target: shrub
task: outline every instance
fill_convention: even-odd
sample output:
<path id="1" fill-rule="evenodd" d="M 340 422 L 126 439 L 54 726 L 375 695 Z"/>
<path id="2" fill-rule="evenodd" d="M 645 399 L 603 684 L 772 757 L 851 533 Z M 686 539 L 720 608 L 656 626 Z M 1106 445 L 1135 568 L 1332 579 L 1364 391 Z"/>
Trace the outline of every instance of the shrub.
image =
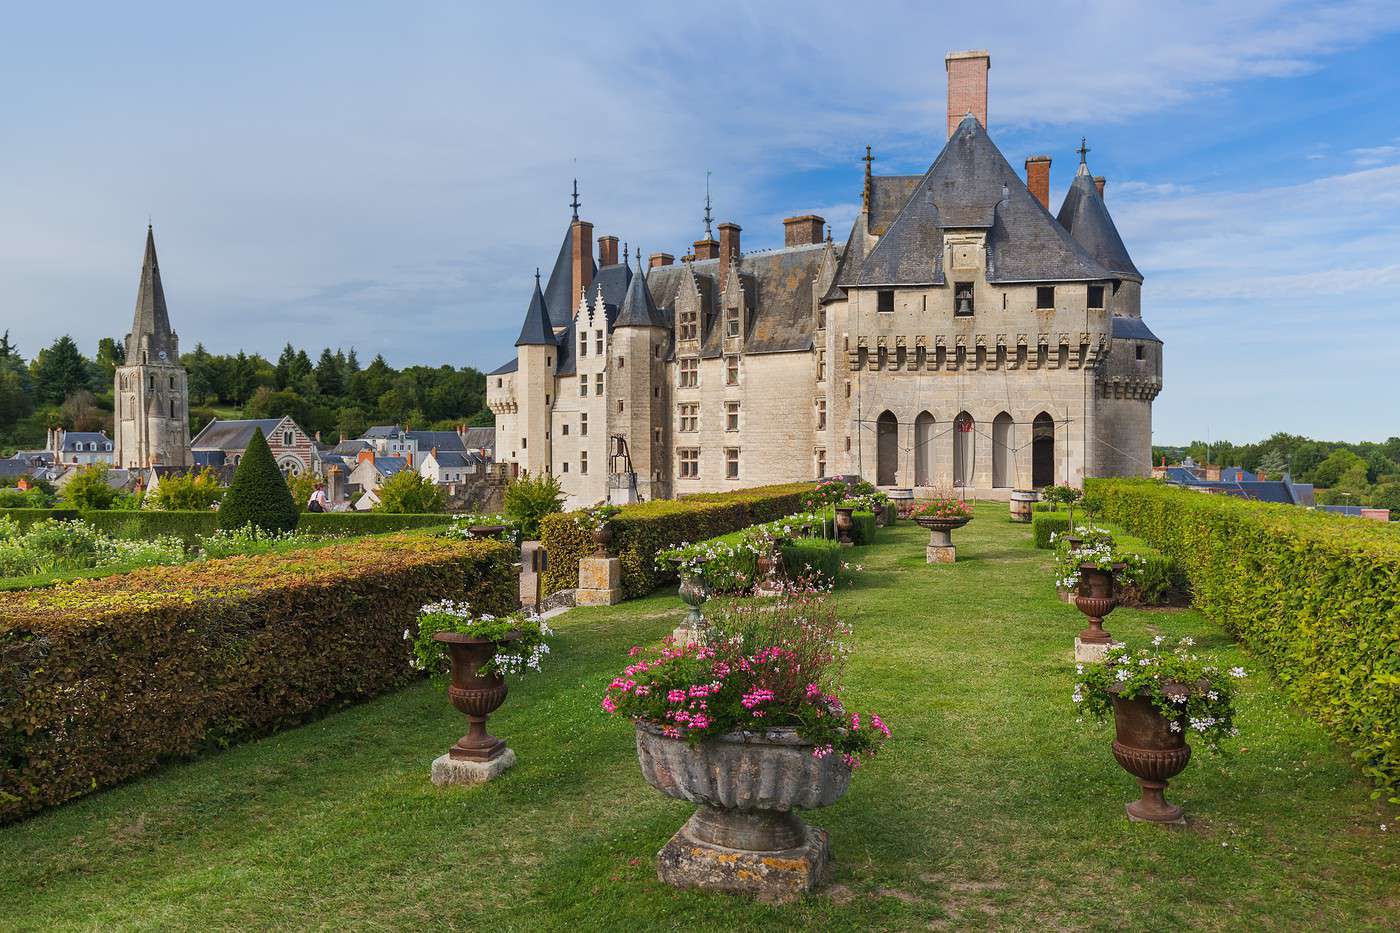
<path id="1" fill-rule="evenodd" d="M 483 611 L 511 612 L 517 600 L 512 548 L 497 542 L 419 538 L 373 538 L 324 548 L 142 570 L 123 575 L 8 596 L 0 604 L 0 821 L 7 821 L 145 772 L 163 762 L 302 722 L 311 715 L 399 687 L 415 676 L 403 632 L 414 624 L 420 600 L 463 599 Z"/>
<path id="2" fill-rule="evenodd" d="M 403 469 L 387 478 L 376 492 L 379 501 L 374 510 L 392 514 L 431 514 L 443 512 L 446 506 L 446 496 L 444 490 L 412 469 Z"/>
<path id="3" fill-rule="evenodd" d="M 224 491 L 212 469 L 206 468 L 200 471 L 168 476 L 160 480 L 156 486 L 155 495 L 146 497 L 145 507 L 167 511 L 207 511 L 223 497 Z"/>
<path id="4" fill-rule="evenodd" d="M 857 545 L 874 545 L 877 527 L 874 512 L 863 510 L 856 510 L 852 515 L 853 521 L 851 535 L 853 543 Z"/>
<path id="5" fill-rule="evenodd" d="M 235 472 L 234 478 L 219 508 L 219 526 L 229 530 L 241 529 L 250 523 L 267 531 L 290 531 L 296 528 L 298 513 L 283 475 L 276 465 L 260 428 L 256 428 Z"/>
<path id="6" fill-rule="evenodd" d="M 444 514 L 393 514 L 378 512 L 351 512 L 301 513 L 296 528 L 298 533 L 322 537 L 347 537 L 388 533 L 419 529 L 446 527 L 452 521 L 451 516 Z"/>
<path id="7" fill-rule="evenodd" d="M 52 505 L 54 497 L 37 488 L 22 491 L 12 487 L 0 487 L 0 509 L 43 509 Z"/>
<path id="8" fill-rule="evenodd" d="M 1157 547 L 1182 567 L 1198 608 L 1268 661 L 1293 699 L 1336 736 L 1352 744 L 1363 773 L 1382 789 L 1400 790 L 1400 627 L 1400 535 L 1386 525 L 1340 518 L 1306 510 L 1172 488 L 1149 480 L 1094 480 L 1090 486 L 1102 498 L 1105 518 Z"/>
<path id="9" fill-rule="evenodd" d="M 108 465 L 98 463 L 78 470 L 62 488 L 60 495 L 65 505 L 71 508 L 82 510 L 103 510 L 111 507 L 119 494 L 107 483 Z"/>
<path id="10" fill-rule="evenodd" d="M 541 522 L 546 516 L 560 512 L 565 497 L 559 479 L 547 473 L 532 478 L 526 471 L 509 483 L 504 494 L 503 507 L 505 513 L 519 523 L 525 540 L 535 540 L 540 534 Z"/>
<path id="11" fill-rule="evenodd" d="M 1062 534 L 1069 530 L 1069 514 L 1058 512 L 1032 512 L 1032 530 L 1034 542 L 1037 548 L 1047 549 L 1051 548 L 1053 543 L 1050 536 Z"/>
<path id="12" fill-rule="evenodd" d="M 804 495 L 814 487 L 809 483 L 794 483 L 722 493 L 701 494 L 676 500 L 655 500 L 623 507 L 612 520 L 613 536 L 611 550 L 621 561 L 624 593 L 628 599 L 645 595 L 676 575 L 655 565 L 655 553 L 688 542 L 704 540 L 794 513 L 801 506 Z M 547 594 L 577 586 L 578 560 L 594 551 L 591 533 L 579 527 L 571 514 L 546 515 L 540 525 L 540 537 L 548 553 L 549 564 L 544 583 Z"/>
<path id="13" fill-rule="evenodd" d="M 793 580 L 815 578 L 814 581 L 826 586 L 834 585 L 841 569 L 841 546 L 837 541 L 823 538 L 796 538 L 779 546 L 787 578 Z"/>

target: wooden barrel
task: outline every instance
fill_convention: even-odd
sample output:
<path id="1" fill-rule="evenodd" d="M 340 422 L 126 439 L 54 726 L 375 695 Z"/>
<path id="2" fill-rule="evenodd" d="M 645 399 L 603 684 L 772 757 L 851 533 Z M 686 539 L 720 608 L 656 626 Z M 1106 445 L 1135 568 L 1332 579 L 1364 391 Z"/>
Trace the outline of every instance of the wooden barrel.
<path id="1" fill-rule="evenodd" d="M 1011 521 L 1026 523 L 1031 523 L 1033 504 L 1041 498 L 1037 490 L 1013 490 L 1010 497 L 1010 511 Z"/>

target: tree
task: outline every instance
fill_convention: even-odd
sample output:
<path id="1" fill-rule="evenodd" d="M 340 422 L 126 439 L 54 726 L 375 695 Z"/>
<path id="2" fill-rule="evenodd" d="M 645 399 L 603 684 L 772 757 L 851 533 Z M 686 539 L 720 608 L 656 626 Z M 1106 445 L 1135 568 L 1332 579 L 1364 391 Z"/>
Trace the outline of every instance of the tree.
<path id="1" fill-rule="evenodd" d="M 329 348 L 324 348 L 320 356 L 315 371 L 316 384 L 320 394 L 334 397 L 343 394 L 343 359 L 338 363 Z"/>
<path id="2" fill-rule="evenodd" d="M 124 363 L 125 357 L 125 348 L 123 343 L 113 338 L 105 337 L 99 340 L 95 361 L 105 382 L 110 385 L 114 379 L 116 368 Z"/>
<path id="3" fill-rule="evenodd" d="M 280 390 L 285 388 L 292 382 L 292 369 L 295 364 L 296 350 L 289 341 L 284 347 L 279 356 L 275 369 L 275 387 Z"/>
<path id="4" fill-rule="evenodd" d="M 506 514 L 520 523 L 524 539 L 531 540 L 538 537 L 540 521 L 547 515 L 561 511 L 564 497 L 560 481 L 551 474 L 545 473 L 533 478 L 528 472 L 523 472 L 506 487 L 503 505 Z"/>
<path id="5" fill-rule="evenodd" d="M 1376 507 L 1389 509 L 1391 521 L 1400 521 L 1400 482 L 1393 482 L 1377 486 L 1371 498 L 1371 504 Z"/>
<path id="6" fill-rule="evenodd" d="M 336 429 L 341 437 L 352 438 L 361 436 L 367 427 L 366 413 L 358 406 L 353 405 L 340 408 L 336 417 Z"/>
<path id="7" fill-rule="evenodd" d="M 56 340 L 51 346 L 41 351 L 31 366 L 36 393 L 42 401 L 59 404 L 76 390 L 90 388 L 88 363 L 71 337 L 65 334 Z"/>
<path id="8" fill-rule="evenodd" d="M 305 512 L 319 479 L 313 472 L 305 472 L 292 475 L 290 474 L 285 478 L 293 500 L 299 512 Z"/>
<path id="9" fill-rule="evenodd" d="M 251 524 L 269 532 L 291 532 L 297 526 L 298 512 L 284 477 L 274 461 L 261 428 L 256 428 L 235 472 L 233 480 L 220 505 L 219 524 L 222 529 L 236 530 Z"/>
<path id="10" fill-rule="evenodd" d="M 188 372 L 188 390 L 191 400 L 202 401 L 215 392 L 217 379 L 217 374 L 213 359 L 201 342 L 197 343 L 192 354 L 187 354 L 182 360 Z"/>
<path id="11" fill-rule="evenodd" d="M 206 511 L 221 500 L 225 492 L 212 469 L 206 468 L 200 471 L 168 476 L 157 484 L 154 498 L 148 495 L 146 499 L 146 507 L 169 511 Z"/>
<path id="12" fill-rule="evenodd" d="M 108 468 L 106 464 L 98 463 L 79 469 L 62 488 L 61 497 L 69 507 L 81 510 L 105 510 L 111 508 L 117 497 L 117 491 L 107 483 Z"/>
<path id="13" fill-rule="evenodd" d="M 92 392 L 82 389 L 75 392 L 63 401 L 60 411 L 65 425 L 71 430 L 83 432 L 93 432 L 102 430 L 108 425 L 108 419 L 105 413 L 99 410 L 96 399 Z"/>
<path id="14" fill-rule="evenodd" d="M 379 502 L 375 511 L 403 514 L 420 514 L 444 512 L 446 502 L 445 493 L 441 488 L 411 469 L 402 469 L 385 480 L 376 492 Z"/>
<path id="15" fill-rule="evenodd" d="M 1350 476 L 1354 482 L 1358 467 L 1364 484 L 1367 466 L 1366 460 L 1349 450 L 1343 448 L 1334 451 L 1318 464 L 1312 472 L 1312 481 L 1315 485 L 1326 488 L 1337 486 L 1345 476 Z"/>
<path id="16" fill-rule="evenodd" d="M 1281 479 L 1283 475 L 1289 471 L 1288 459 L 1282 451 L 1274 449 L 1265 453 L 1258 462 L 1257 470 L 1265 474 L 1271 479 Z"/>

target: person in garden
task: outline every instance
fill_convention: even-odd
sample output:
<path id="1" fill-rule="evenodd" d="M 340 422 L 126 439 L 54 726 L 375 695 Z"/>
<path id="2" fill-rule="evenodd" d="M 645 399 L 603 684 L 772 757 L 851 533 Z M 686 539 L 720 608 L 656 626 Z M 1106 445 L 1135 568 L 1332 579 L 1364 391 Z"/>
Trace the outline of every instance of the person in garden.
<path id="1" fill-rule="evenodd" d="M 329 511 L 329 501 L 325 492 L 325 487 L 324 482 L 315 482 L 314 491 L 310 497 L 307 507 L 307 512 L 319 513 Z"/>

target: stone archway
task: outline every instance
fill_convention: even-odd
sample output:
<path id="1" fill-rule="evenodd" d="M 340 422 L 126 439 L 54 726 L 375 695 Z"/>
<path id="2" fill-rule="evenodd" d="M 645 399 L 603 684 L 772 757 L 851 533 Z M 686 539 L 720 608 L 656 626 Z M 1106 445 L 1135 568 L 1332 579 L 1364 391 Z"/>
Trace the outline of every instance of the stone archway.
<path id="1" fill-rule="evenodd" d="M 893 486 L 897 483 L 899 454 L 898 435 L 898 422 L 896 416 L 887 409 L 877 418 L 877 457 L 876 484 L 883 486 Z"/>
<path id="2" fill-rule="evenodd" d="M 1038 488 L 1055 484 L 1055 431 L 1054 420 L 1047 412 L 1042 412 L 1034 418 L 1032 433 L 1032 487 Z"/>
<path id="3" fill-rule="evenodd" d="M 955 418 L 953 426 L 953 486 L 958 487 L 966 487 L 972 485 L 975 468 L 975 457 L 976 443 L 975 420 L 968 412 L 963 411 Z"/>
<path id="4" fill-rule="evenodd" d="M 1012 481 L 1015 471 L 1015 431 L 1014 420 L 1010 414 L 1003 411 L 994 419 L 992 429 L 992 487 L 997 488 L 1007 488 L 1013 485 Z"/>
<path id="5" fill-rule="evenodd" d="M 934 485 L 934 453 L 935 419 L 926 409 L 916 417 L 914 436 L 915 448 L 914 453 L 915 475 L 914 486 L 925 487 Z"/>

